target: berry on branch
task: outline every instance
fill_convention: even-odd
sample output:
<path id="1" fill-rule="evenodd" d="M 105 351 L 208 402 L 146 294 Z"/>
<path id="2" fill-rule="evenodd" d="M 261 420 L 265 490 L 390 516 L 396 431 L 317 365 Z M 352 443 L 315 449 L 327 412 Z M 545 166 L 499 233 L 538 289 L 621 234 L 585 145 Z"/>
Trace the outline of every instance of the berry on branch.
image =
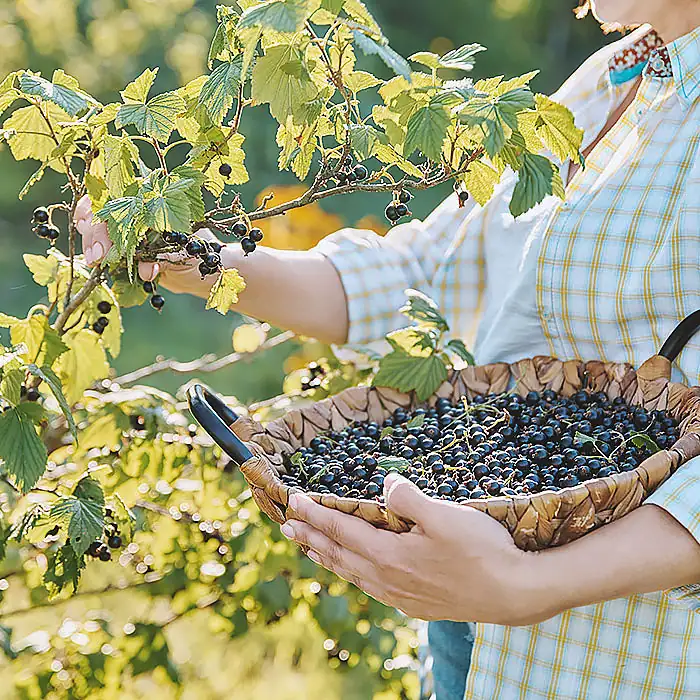
<path id="1" fill-rule="evenodd" d="M 48 209 L 44 207 L 39 207 L 34 210 L 32 218 L 33 223 L 37 223 L 45 224 L 49 222 L 50 217 Z"/>
<path id="2" fill-rule="evenodd" d="M 60 237 L 60 233 L 59 229 L 55 226 L 48 226 L 48 230 L 46 236 L 49 241 L 53 243 Z"/>
<path id="3" fill-rule="evenodd" d="M 255 228 L 250 231 L 249 237 L 252 241 L 256 243 L 260 243 L 263 239 L 264 235 L 262 230 L 258 228 Z"/>
<path id="4" fill-rule="evenodd" d="M 151 297 L 150 301 L 151 307 L 160 312 L 162 310 L 165 304 L 165 300 L 163 296 L 156 294 Z"/>
<path id="5" fill-rule="evenodd" d="M 354 176 L 357 181 L 361 181 L 366 180 L 369 174 L 367 167 L 361 164 L 357 164 L 353 170 Z"/>
<path id="6" fill-rule="evenodd" d="M 232 173 L 232 167 L 230 164 L 224 163 L 219 167 L 219 172 L 221 176 L 228 178 Z"/>
<path id="7" fill-rule="evenodd" d="M 392 203 L 387 206 L 385 210 L 385 215 L 388 220 L 392 222 L 397 222 L 400 216 L 397 211 L 397 207 Z"/>
<path id="8" fill-rule="evenodd" d="M 408 205 L 407 204 L 413 199 L 413 195 L 407 190 L 402 190 L 399 194 L 398 198 L 400 203 Z"/>
<path id="9" fill-rule="evenodd" d="M 242 249 L 246 256 L 247 256 L 256 250 L 257 246 L 255 242 L 249 238 L 242 238 L 241 245 Z"/>
<path id="10" fill-rule="evenodd" d="M 99 312 L 104 315 L 111 313 L 112 306 L 109 301 L 102 300 L 104 301 L 99 302 L 97 306 Z"/>
<path id="11" fill-rule="evenodd" d="M 189 256 L 194 257 L 198 257 L 205 252 L 206 248 L 204 244 L 201 240 L 196 238 L 192 238 L 186 245 L 186 251 Z"/>
<path id="12" fill-rule="evenodd" d="M 41 238 L 48 238 L 48 234 L 49 232 L 50 226 L 45 223 L 41 223 L 34 227 L 34 233 Z"/>
<path id="13" fill-rule="evenodd" d="M 248 232 L 248 225 L 244 222 L 240 221 L 235 224 L 232 228 L 233 234 L 240 238 L 246 236 Z"/>

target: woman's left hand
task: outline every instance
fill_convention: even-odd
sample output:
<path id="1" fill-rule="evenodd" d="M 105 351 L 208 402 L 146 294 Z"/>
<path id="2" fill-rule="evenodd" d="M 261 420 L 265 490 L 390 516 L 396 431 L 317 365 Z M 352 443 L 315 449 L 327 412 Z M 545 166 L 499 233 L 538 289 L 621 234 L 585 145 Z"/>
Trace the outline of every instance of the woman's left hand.
<path id="1" fill-rule="evenodd" d="M 385 479 L 385 496 L 388 509 L 397 515 L 416 524 L 409 533 L 399 534 L 379 530 L 361 519 L 332 510 L 317 504 L 305 495 L 295 494 L 290 499 L 287 521 L 282 529 L 284 535 L 309 548 L 309 557 L 380 601 L 397 608 L 409 616 L 417 619 L 485 622 L 508 625 L 528 624 L 543 618 L 535 603 L 536 583 L 533 570 L 537 556 L 518 550 L 507 530 L 491 517 L 474 509 L 429 498 L 408 480 L 391 472 Z"/>

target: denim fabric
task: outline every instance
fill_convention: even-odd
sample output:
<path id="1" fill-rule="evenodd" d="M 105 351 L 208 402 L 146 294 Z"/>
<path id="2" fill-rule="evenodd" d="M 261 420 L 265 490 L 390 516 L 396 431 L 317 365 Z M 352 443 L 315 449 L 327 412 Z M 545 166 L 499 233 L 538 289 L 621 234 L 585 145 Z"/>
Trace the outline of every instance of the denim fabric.
<path id="1" fill-rule="evenodd" d="M 432 670 L 435 700 L 464 700 L 467 675 L 469 670 L 474 639 L 474 625 L 467 623 L 459 623 L 447 621 L 429 622 L 428 633 L 430 650 L 433 660 Z"/>

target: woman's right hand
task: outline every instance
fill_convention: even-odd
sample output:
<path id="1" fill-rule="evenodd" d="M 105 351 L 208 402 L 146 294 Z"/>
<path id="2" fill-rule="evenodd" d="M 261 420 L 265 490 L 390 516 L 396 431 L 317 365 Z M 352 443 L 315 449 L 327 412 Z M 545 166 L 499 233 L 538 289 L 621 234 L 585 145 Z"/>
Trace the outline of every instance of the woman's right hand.
<path id="1" fill-rule="evenodd" d="M 188 293 L 203 296 L 207 296 L 213 280 L 202 280 L 198 269 L 199 259 L 184 258 L 175 263 L 167 260 L 151 263 L 140 262 L 138 266 L 138 273 L 143 281 L 152 281 L 158 278 L 159 285 L 174 293 Z M 82 238 L 82 247 L 86 262 L 91 267 L 98 265 L 105 257 L 113 245 L 109 237 L 106 224 L 102 222 L 94 222 L 91 203 L 89 196 L 84 196 L 77 205 L 75 215 L 75 225 Z M 204 240 L 219 241 L 209 230 L 202 229 L 196 235 Z"/>

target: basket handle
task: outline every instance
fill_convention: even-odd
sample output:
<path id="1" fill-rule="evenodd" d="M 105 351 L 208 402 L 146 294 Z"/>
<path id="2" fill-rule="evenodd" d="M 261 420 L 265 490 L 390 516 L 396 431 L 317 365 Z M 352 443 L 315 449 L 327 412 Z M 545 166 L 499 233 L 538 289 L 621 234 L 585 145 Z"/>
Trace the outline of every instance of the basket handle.
<path id="1" fill-rule="evenodd" d="M 671 362 L 674 362 L 691 339 L 700 329 L 700 310 L 697 310 L 681 322 L 672 333 L 659 352 L 659 355 L 667 359 Z"/>
<path id="2" fill-rule="evenodd" d="M 201 385 L 195 384 L 188 391 L 188 400 L 191 412 L 196 420 L 213 439 L 239 467 L 253 457 L 252 452 L 238 437 L 231 428 L 240 417 L 224 403 L 221 397 L 210 391 Z"/>

